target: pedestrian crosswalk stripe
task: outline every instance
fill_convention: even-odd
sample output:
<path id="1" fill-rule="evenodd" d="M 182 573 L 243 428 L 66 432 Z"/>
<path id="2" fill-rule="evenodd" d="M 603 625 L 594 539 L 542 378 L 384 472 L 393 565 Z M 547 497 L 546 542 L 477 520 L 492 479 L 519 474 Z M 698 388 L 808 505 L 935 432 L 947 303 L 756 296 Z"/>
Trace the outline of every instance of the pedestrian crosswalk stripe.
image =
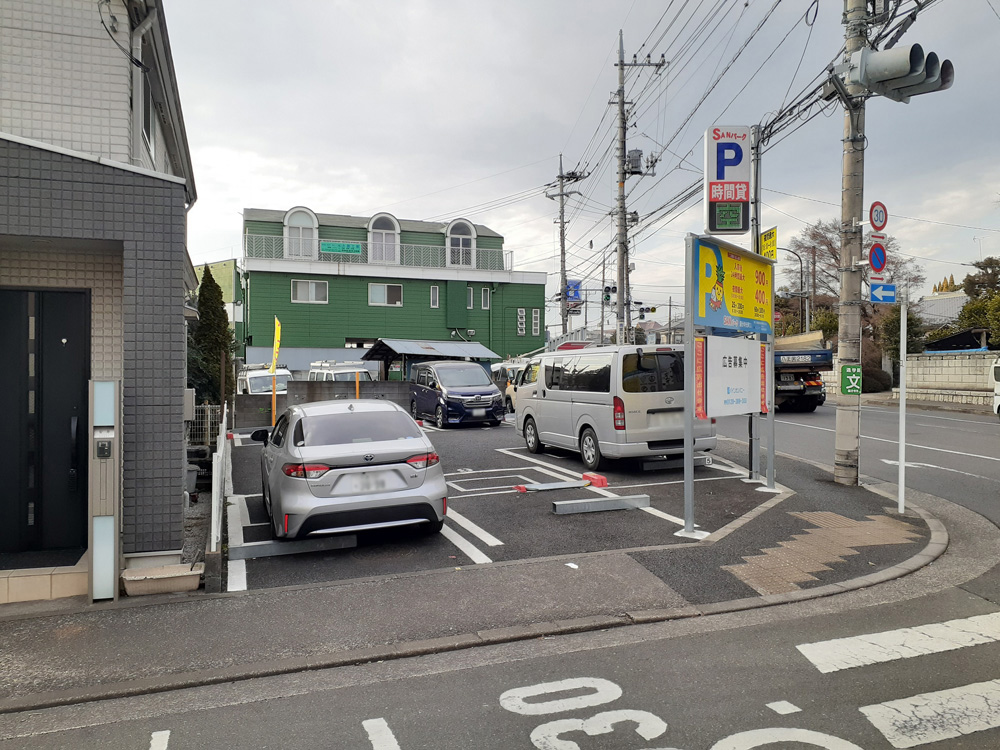
<path id="1" fill-rule="evenodd" d="M 825 673 L 930 654 L 939 653 L 1000 640 L 1000 613 L 988 614 L 913 627 L 799 645 L 797 649 L 816 666 L 820 672 Z"/>
<path id="2" fill-rule="evenodd" d="M 909 748 L 1000 727 L 1000 680 L 993 680 L 863 707 L 859 711 L 881 732 L 894 748 Z M 983 744 L 978 747 L 996 747 L 998 744 Z M 993 738 L 993 743 L 1000 743 L 1000 738 Z"/>

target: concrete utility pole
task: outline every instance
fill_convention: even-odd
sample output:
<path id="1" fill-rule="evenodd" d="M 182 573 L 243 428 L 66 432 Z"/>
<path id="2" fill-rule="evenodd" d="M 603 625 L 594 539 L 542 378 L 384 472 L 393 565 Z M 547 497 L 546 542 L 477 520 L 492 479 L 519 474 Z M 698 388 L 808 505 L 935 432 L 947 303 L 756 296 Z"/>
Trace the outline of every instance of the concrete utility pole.
<path id="1" fill-rule="evenodd" d="M 567 181 L 572 183 L 582 180 L 587 176 L 574 171 L 563 173 L 563 159 L 561 153 L 559 158 L 558 193 L 554 195 L 546 193 L 546 197 L 552 199 L 559 198 L 559 216 L 558 221 L 560 228 L 560 306 L 562 333 L 566 334 L 568 330 L 567 284 L 566 261 L 566 251 L 565 242 L 566 238 L 565 223 L 565 197 L 574 194 L 580 195 L 579 191 L 565 191 L 565 185 Z"/>
<path id="2" fill-rule="evenodd" d="M 617 235 L 617 282 L 616 319 L 617 323 L 616 343 L 620 345 L 632 340 L 632 333 L 629 329 L 627 310 L 629 303 L 630 291 L 627 285 L 628 248 L 627 243 L 627 214 L 625 196 L 625 181 L 628 176 L 640 173 L 634 171 L 627 165 L 626 138 L 627 127 L 625 93 L 625 67 L 653 67 L 658 70 L 666 64 L 663 58 L 653 64 L 648 58 L 640 63 L 634 59 L 631 63 L 625 63 L 624 56 L 623 35 L 620 29 L 619 36 L 618 81 L 617 99 L 618 111 L 618 184 L 617 207 L 618 228 Z"/>
<path id="3" fill-rule="evenodd" d="M 850 97 L 845 103 L 843 155 L 840 276 L 841 281 L 838 338 L 838 366 L 861 363 L 861 334 L 862 275 L 859 263 L 862 257 L 863 229 L 862 225 L 864 168 L 865 86 L 848 83 L 847 92 Z M 836 415 L 835 460 L 834 478 L 837 483 L 851 485 L 859 484 L 860 412 L 860 395 L 846 395 L 839 393 Z M 849 61 L 852 55 L 866 46 L 867 20 L 867 0 L 845 0 L 844 18 L 846 46 L 845 61 Z"/>

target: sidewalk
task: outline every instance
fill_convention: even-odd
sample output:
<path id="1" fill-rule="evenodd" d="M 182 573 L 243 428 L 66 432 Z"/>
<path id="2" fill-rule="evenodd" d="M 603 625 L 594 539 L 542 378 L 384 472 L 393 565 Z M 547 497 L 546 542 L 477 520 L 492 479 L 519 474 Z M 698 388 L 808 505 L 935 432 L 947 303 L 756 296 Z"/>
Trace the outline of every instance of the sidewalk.
<path id="1" fill-rule="evenodd" d="M 845 487 L 834 484 L 823 467 L 778 456 L 778 477 L 787 479 L 785 491 L 700 542 L 456 568 L 375 578 L 216 595 L 202 593 L 137 599 L 70 610 L 0 608 L 0 713 L 414 655 L 561 634 L 737 611 L 844 593 L 901 577 L 934 561 L 949 545 L 944 525 L 923 507 L 913 507 L 903 518 L 895 515 L 894 487 Z M 961 574 L 992 558 L 1000 547 L 1000 531 L 973 512 L 927 496 L 921 504 L 962 529 Z"/>

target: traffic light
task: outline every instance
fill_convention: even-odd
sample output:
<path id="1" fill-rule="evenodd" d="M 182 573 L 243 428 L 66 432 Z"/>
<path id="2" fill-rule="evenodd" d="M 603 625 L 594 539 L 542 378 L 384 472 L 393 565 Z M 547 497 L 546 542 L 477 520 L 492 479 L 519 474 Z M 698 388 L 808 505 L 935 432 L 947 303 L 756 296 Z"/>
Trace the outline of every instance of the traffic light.
<path id="1" fill-rule="evenodd" d="M 925 53 L 919 43 L 885 50 L 877 51 L 866 47 L 852 54 L 847 77 L 847 83 L 862 85 L 870 91 L 907 104 L 911 96 L 948 89 L 952 86 L 954 78 L 954 66 L 950 60 L 941 61 L 935 52 Z"/>
<path id="2" fill-rule="evenodd" d="M 617 292 L 617 286 L 605 286 L 604 288 L 603 301 L 607 303 L 611 301 L 611 295 Z"/>

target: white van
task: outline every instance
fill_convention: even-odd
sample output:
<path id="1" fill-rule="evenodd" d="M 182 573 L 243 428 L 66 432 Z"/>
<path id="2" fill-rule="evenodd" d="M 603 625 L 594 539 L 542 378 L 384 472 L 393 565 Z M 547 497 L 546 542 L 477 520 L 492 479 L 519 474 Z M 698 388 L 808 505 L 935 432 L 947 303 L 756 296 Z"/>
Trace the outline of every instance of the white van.
<path id="1" fill-rule="evenodd" d="M 517 382 L 516 428 L 523 436 L 529 452 L 539 453 L 547 444 L 579 452 L 588 471 L 598 469 L 604 458 L 646 457 L 682 454 L 684 449 L 684 391 L 683 346 L 629 345 L 586 348 L 582 350 L 549 352 L 531 359 Z M 706 451 L 715 448 L 717 443 L 714 420 L 694 420 L 695 451 Z"/>
<path id="2" fill-rule="evenodd" d="M 274 385 L 276 394 L 285 394 L 287 390 L 287 382 L 293 379 L 291 372 L 284 365 L 278 364 L 273 375 L 269 372 L 270 362 L 260 364 L 248 364 L 241 368 L 237 377 L 237 394 L 270 394 Z"/>
<path id="3" fill-rule="evenodd" d="M 993 363 L 990 369 L 990 377 L 993 389 L 993 411 L 1000 418 L 1000 356 Z"/>
<path id="4" fill-rule="evenodd" d="M 363 361 L 340 361 L 328 360 L 311 362 L 307 380 L 312 381 L 335 381 L 339 382 L 372 381 L 373 379 L 370 372 Z"/>

